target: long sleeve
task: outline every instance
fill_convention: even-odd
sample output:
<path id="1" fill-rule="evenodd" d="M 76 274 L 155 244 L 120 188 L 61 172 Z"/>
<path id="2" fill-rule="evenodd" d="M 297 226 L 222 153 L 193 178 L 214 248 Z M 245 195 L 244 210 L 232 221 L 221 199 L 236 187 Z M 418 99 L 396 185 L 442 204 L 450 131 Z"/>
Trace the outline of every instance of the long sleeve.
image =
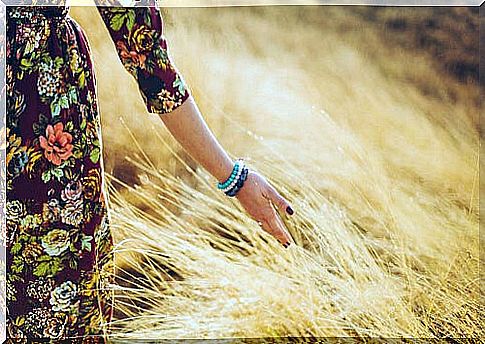
<path id="1" fill-rule="evenodd" d="M 147 109 L 149 113 L 163 114 L 171 112 L 182 104 L 189 96 L 190 92 L 183 78 L 172 61 L 169 54 L 168 45 L 163 33 L 163 20 L 155 0 L 137 0 L 134 7 L 110 6 L 103 6 L 99 4 L 106 0 L 96 0 L 97 8 L 116 47 L 119 58 L 125 68 L 136 80 Z M 112 5 L 114 0 L 108 0 Z"/>

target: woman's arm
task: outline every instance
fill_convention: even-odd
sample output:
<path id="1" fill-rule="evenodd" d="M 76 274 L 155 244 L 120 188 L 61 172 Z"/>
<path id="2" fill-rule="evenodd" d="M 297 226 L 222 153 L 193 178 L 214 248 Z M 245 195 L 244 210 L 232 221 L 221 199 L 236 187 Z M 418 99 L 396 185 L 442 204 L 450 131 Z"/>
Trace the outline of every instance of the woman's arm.
<path id="1" fill-rule="evenodd" d="M 167 42 L 163 34 L 163 21 L 155 0 L 140 0 L 135 7 L 111 6 L 102 6 L 104 2 L 120 5 L 118 0 L 95 0 L 100 14 L 117 49 L 120 61 L 136 80 L 146 105 L 148 112 L 159 114 L 166 126 L 175 138 L 189 154 L 220 182 L 224 181 L 231 173 L 234 163 L 219 144 L 203 119 L 181 76 L 170 59 Z M 277 206 L 281 212 L 293 213 L 287 201 L 260 175 L 251 171 L 242 188 L 236 196 L 248 213 L 284 245 L 291 243 L 290 237 L 281 219 L 272 206 L 271 202 Z"/>
<path id="2" fill-rule="evenodd" d="M 220 182 L 225 181 L 231 173 L 235 164 L 218 142 L 204 120 L 192 96 L 190 96 L 183 104 L 171 112 L 159 116 L 173 136 L 192 157 Z M 240 202 L 245 210 L 268 232 L 286 246 L 291 242 L 291 237 L 278 214 L 271 205 L 272 202 L 282 213 L 293 214 L 293 210 L 287 201 L 260 175 L 251 170 L 241 190 L 237 193 L 236 197 Z"/>

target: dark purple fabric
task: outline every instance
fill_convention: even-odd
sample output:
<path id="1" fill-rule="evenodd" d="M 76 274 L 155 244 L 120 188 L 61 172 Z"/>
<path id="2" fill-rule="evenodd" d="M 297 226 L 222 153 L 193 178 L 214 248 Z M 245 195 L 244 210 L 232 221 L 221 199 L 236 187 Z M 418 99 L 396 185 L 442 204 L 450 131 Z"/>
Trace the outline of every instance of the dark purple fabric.
<path id="1" fill-rule="evenodd" d="M 7 185 L 6 216 L 7 222 L 7 335 L 11 338 L 48 338 L 54 340 L 78 337 L 81 342 L 97 342 L 87 335 L 101 335 L 112 317 L 112 293 L 101 289 L 113 280 L 112 238 L 109 226 L 106 191 L 104 187 L 100 121 L 97 102 L 96 83 L 89 45 L 84 32 L 69 16 L 67 7 L 7 7 L 7 147 L 6 151 Z M 163 24 L 158 8 L 153 6 L 128 8 L 110 7 L 97 7 L 118 52 L 121 63 L 137 81 L 148 112 L 162 115 L 173 111 L 190 96 L 183 80 L 170 60 L 163 32 Z"/>

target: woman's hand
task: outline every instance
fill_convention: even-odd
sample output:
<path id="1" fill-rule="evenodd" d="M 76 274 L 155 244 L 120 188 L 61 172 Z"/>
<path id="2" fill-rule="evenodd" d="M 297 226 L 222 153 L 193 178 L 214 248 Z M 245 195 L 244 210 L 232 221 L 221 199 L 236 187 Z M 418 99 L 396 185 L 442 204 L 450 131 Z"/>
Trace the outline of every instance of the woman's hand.
<path id="1" fill-rule="evenodd" d="M 220 182 L 225 181 L 232 171 L 234 164 L 232 160 L 218 142 L 204 120 L 192 96 L 190 96 L 183 104 L 168 114 L 164 114 L 161 118 L 168 129 L 185 150 Z M 271 205 L 272 202 L 282 213 L 294 214 L 292 208 L 262 176 L 250 170 L 248 177 L 243 186 L 236 195 L 244 208 L 263 228 L 281 242 L 286 248 L 291 242 L 291 238 L 278 214 Z"/>
<path id="2" fill-rule="evenodd" d="M 293 210 L 286 199 L 285 199 L 268 183 L 264 177 L 254 171 L 250 171 L 246 180 L 243 186 L 235 196 L 240 202 L 249 215 L 261 225 L 263 229 L 272 235 L 286 247 L 291 244 L 291 237 L 288 232 L 279 215 L 271 205 L 272 202 L 282 213 L 293 214 Z"/>

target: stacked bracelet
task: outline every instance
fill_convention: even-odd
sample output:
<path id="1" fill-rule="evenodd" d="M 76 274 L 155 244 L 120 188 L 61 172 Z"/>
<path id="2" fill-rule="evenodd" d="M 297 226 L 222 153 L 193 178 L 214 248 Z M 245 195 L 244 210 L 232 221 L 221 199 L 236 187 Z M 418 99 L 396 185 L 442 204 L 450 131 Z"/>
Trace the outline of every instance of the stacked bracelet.
<path id="1" fill-rule="evenodd" d="M 237 159 L 233 167 L 232 173 L 226 181 L 222 183 L 218 183 L 218 189 L 219 189 L 225 192 L 226 189 L 231 186 L 234 181 L 237 177 L 238 172 L 240 169 L 240 165 L 244 165 L 244 161 Z"/>
<path id="2" fill-rule="evenodd" d="M 233 188 L 226 192 L 225 193 L 226 195 L 230 197 L 234 197 L 237 193 L 243 186 L 245 181 L 246 181 L 249 171 L 248 168 L 244 167 L 243 167 L 241 175 L 236 184 Z"/>
<path id="3" fill-rule="evenodd" d="M 244 183 L 247 178 L 249 172 L 245 165 L 243 160 L 237 159 L 235 163 L 231 174 L 227 180 L 222 183 L 218 183 L 218 188 L 225 193 L 228 197 L 234 197 L 237 193 L 242 187 Z"/>

